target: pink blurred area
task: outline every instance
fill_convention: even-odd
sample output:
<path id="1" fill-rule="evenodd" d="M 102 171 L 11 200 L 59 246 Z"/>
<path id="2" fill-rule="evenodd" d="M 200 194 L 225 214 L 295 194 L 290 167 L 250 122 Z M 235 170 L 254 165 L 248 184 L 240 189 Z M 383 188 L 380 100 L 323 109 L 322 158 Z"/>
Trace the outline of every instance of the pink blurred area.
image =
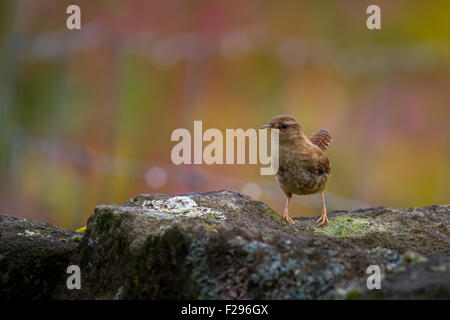
<path id="1" fill-rule="evenodd" d="M 307 135 L 326 127 L 334 138 L 328 154 L 332 164 L 332 173 L 327 190 L 328 211 L 374 206 L 407 207 L 449 203 L 450 157 L 450 46 L 449 1 L 282 1 L 77 1 L 82 13 L 82 30 L 66 29 L 66 9 L 73 1 L 40 0 L 3 1 L 1 13 L 1 94 L 0 213 L 47 221 L 73 229 L 84 224 L 96 205 L 104 203 L 121 203 L 141 193 L 164 193 L 173 194 L 234 188 L 267 203 L 278 212 L 282 211 L 285 199 L 274 178 L 259 175 L 259 165 L 173 165 L 170 156 L 174 143 L 169 138 L 176 128 L 193 129 L 193 120 L 203 120 L 203 129 L 258 128 L 276 115 L 289 114 L 298 119 Z M 320 212 L 320 195 L 294 197 L 290 211 L 292 216 L 318 216 Z M 366 7 L 377 3 L 382 9 L 382 30 L 368 30 L 365 25 Z"/>

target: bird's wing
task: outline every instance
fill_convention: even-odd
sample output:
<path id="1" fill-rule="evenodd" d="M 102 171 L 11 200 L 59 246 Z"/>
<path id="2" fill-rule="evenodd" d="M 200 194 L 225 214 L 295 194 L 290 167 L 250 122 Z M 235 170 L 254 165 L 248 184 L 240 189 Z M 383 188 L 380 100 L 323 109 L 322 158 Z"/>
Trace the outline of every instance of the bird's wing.
<path id="1" fill-rule="evenodd" d="M 331 168 L 329 160 L 323 153 L 322 156 L 316 161 L 311 162 L 306 166 L 305 167 L 308 171 L 315 175 L 317 175 L 330 174 Z"/>
<path id="2" fill-rule="evenodd" d="M 324 129 L 315 133 L 309 138 L 311 142 L 317 146 L 323 151 L 325 151 L 330 144 L 332 140 L 331 136 L 326 129 Z"/>

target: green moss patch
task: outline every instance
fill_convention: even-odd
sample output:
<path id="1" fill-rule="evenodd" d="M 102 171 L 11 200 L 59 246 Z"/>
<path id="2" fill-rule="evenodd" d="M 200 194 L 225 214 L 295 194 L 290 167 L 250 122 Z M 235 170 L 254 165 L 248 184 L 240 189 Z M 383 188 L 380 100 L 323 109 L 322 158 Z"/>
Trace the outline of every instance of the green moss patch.
<path id="1" fill-rule="evenodd" d="M 282 217 L 272 209 L 270 207 L 266 209 L 267 213 L 268 213 L 273 217 L 276 219 L 281 220 L 282 220 Z"/>
<path id="2" fill-rule="evenodd" d="M 365 219 L 356 219 L 348 217 L 338 217 L 330 220 L 326 226 L 322 227 L 314 227 L 314 232 L 321 235 L 334 237 L 345 238 L 363 235 L 370 232 L 383 231 L 384 229 L 382 225 L 375 223 Z"/>
<path id="3" fill-rule="evenodd" d="M 346 300 L 352 300 L 359 299 L 357 298 L 361 295 L 361 291 L 358 289 L 354 288 L 347 291 L 345 297 Z"/>

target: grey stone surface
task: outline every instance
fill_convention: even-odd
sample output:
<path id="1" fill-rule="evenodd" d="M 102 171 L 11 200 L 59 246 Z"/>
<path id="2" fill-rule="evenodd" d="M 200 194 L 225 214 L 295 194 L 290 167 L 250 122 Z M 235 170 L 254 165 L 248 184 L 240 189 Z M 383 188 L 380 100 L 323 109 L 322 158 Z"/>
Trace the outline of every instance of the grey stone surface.
<path id="1" fill-rule="evenodd" d="M 55 252 L 61 252 L 61 265 L 76 264 L 81 268 L 82 290 L 68 290 L 65 285 L 66 274 L 56 285 L 51 298 L 58 299 L 359 299 L 394 299 L 401 298 L 450 299 L 450 239 L 449 235 L 450 205 L 395 210 L 383 207 L 360 210 L 352 212 L 340 211 L 329 214 L 329 225 L 324 228 L 315 228 L 315 219 L 297 218 L 294 225 L 288 225 L 268 206 L 237 192 L 225 190 L 221 191 L 170 196 L 161 194 L 141 195 L 121 205 L 99 205 L 89 219 L 86 231 L 79 243 L 54 241 Z M 382 277 L 380 290 L 368 290 L 366 284 L 368 275 L 366 271 L 369 265 L 379 265 Z M 8 226 L 1 229 L 0 254 L 9 243 L 16 241 L 14 237 L 4 238 L 3 233 Z M 26 254 L 32 251 L 33 242 L 19 246 L 26 266 Z M 46 299 L 49 294 L 37 297 Z M 64 237 L 57 234 L 54 239 Z"/>
<path id="2" fill-rule="evenodd" d="M 0 215 L 0 300 L 9 299 L 23 299 L 30 300 L 49 299 L 53 296 L 55 287 L 66 273 L 67 265 L 77 246 L 76 237 L 76 232 L 66 230 L 49 224 L 8 216 Z"/>

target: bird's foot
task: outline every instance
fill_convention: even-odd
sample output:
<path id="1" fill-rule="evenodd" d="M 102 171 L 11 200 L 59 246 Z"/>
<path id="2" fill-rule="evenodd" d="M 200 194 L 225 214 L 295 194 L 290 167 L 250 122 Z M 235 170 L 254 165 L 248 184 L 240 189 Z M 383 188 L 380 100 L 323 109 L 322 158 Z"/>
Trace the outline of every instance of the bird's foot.
<path id="1" fill-rule="evenodd" d="M 290 224 L 294 224 L 294 221 L 290 218 L 288 214 L 285 213 L 283 216 L 284 221 L 285 221 Z"/>
<path id="2" fill-rule="evenodd" d="M 326 214 L 322 214 L 320 218 L 318 219 L 316 223 L 318 227 L 320 227 L 324 226 L 328 224 L 328 219 Z"/>

